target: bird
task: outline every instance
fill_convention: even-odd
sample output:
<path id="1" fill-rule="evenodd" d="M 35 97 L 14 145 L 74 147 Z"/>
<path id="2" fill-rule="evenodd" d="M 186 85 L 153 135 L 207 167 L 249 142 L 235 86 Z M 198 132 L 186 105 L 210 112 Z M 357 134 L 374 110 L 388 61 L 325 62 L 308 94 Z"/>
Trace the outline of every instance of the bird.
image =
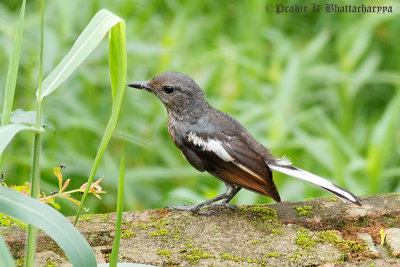
<path id="1" fill-rule="evenodd" d="M 278 202 L 282 201 L 273 180 L 272 171 L 276 171 L 314 184 L 334 194 L 344 201 L 348 201 L 357 205 L 361 206 L 360 199 L 350 192 L 317 175 L 294 166 L 287 157 L 278 158 L 273 156 L 270 151 L 261 144 L 235 119 L 229 115 L 213 107 L 207 102 L 205 94 L 196 82 L 186 74 L 171 71 L 160 73 L 149 81 L 131 83 L 126 86 L 147 91 L 159 98 L 166 108 L 168 114 L 167 125 L 169 134 L 173 142 L 181 151 L 186 160 L 196 169 L 201 172 L 207 172 L 225 183 L 225 192 L 213 198 L 195 205 L 187 205 L 166 207 L 173 210 L 182 210 L 205 213 L 204 208 L 209 206 L 218 205 L 233 207 L 229 202 L 243 188 L 269 197 Z"/>

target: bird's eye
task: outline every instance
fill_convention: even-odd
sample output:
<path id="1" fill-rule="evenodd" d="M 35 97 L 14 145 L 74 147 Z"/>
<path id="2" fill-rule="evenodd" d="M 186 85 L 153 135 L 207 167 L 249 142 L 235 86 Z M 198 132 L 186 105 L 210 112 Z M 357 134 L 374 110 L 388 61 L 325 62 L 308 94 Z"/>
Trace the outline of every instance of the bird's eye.
<path id="1" fill-rule="evenodd" d="M 171 94 L 174 90 L 174 87 L 170 86 L 164 86 L 163 89 L 167 94 Z"/>

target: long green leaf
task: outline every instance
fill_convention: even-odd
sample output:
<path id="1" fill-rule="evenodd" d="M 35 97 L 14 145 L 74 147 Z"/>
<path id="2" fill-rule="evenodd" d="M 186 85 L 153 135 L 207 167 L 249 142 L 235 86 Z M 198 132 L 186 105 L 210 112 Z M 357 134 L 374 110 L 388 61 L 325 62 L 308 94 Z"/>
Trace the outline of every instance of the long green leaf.
<path id="1" fill-rule="evenodd" d="M 22 124 L 8 124 L 10 125 L 1 126 L 0 129 L 0 156 L 3 152 L 3 151 L 17 133 L 23 130 L 30 130 L 34 131 L 35 129 L 32 127 Z"/>
<path id="2" fill-rule="evenodd" d="M 92 183 L 106 148 L 116 126 L 125 88 L 127 69 L 126 47 L 125 26 L 124 20 L 119 23 L 110 29 L 109 48 L 110 68 L 112 91 L 113 100 L 112 113 L 107 124 L 105 131 L 98 150 L 90 173 L 85 191 L 82 197 L 80 206 L 77 212 L 75 220 L 75 224 L 77 223 L 81 211 L 89 192 L 90 187 Z"/>
<path id="3" fill-rule="evenodd" d="M 13 49 L 9 64 L 6 83 L 5 90 L 5 95 L 3 105 L 3 110 L 1 120 L 1 126 L 8 124 L 10 120 L 11 113 L 15 91 L 16 82 L 18 70 L 20 54 L 23 35 L 23 30 L 25 11 L 25 5 L 26 1 L 23 0 L 19 18 L 17 28 Z"/>
<path id="4" fill-rule="evenodd" d="M 44 80 L 42 84 L 42 94 L 37 96 L 41 100 L 59 87 L 62 82 L 69 77 L 72 73 L 89 55 L 98 45 L 103 38 L 112 27 L 122 21 L 122 19 L 107 10 L 103 9 L 96 13 L 96 14 L 78 38 L 69 52 L 47 77 Z"/>
<path id="5" fill-rule="evenodd" d="M 11 189 L 0 186 L 0 212 L 24 221 L 41 229 L 49 235 L 60 247 L 65 253 L 74 266 L 96 266 L 96 261 L 94 255 L 90 246 L 84 238 L 79 232 L 63 215 L 51 207 L 39 201 L 24 195 Z"/>
<path id="6" fill-rule="evenodd" d="M 13 260 L 13 258 L 9 250 L 7 245 L 1 235 L 0 236 L 0 266 L 15 266 L 15 264 Z"/>

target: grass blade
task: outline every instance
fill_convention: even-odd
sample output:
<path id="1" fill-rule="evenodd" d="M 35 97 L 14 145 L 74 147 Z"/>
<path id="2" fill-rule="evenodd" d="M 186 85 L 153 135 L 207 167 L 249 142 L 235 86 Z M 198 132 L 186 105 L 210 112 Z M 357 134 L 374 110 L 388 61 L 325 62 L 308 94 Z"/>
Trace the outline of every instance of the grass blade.
<path id="1" fill-rule="evenodd" d="M 0 236 L 0 266 L 15 266 L 15 264 L 13 260 L 13 258 L 9 250 L 7 245 L 1 235 Z"/>
<path id="2" fill-rule="evenodd" d="M 124 194 L 124 189 L 125 167 L 125 153 L 123 148 L 121 159 L 120 170 L 118 189 L 117 204 L 116 219 L 115 234 L 114 238 L 113 245 L 110 257 L 110 266 L 112 267 L 116 267 L 117 265 L 118 260 L 119 244 L 121 235 L 122 215 L 123 210 Z"/>
<path id="3" fill-rule="evenodd" d="M 5 89 L 5 93 L 3 105 L 3 110 L 1 120 L 1 126 L 9 124 L 13 103 L 14 96 L 15 92 L 16 81 L 18 72 L 19 61 L 20 55 L 23 36 L 23 27 L 24 23 L 25 9 L 26 2 L 27 1 L 23 0 L 19 18 L 18 20 L 17 29 L 12 52 L 10 60 L 8 69 Z"/>
<path id="4" fill-rule="evenodd" d="M 69 77 L 72 73 L 89 55 L 98 45 L 106 34 L 113 26 L 122 21 L 122 19 L 107 10 L 103 9 L 96 13 L 96 14 L 78 38 L 69 52 L 47 77 L 43 80 L 42 89 L 43 89 L 41 94 L 37 93 L 39 99 L 41 100 L 53 92 L 63 81 Z"/>
<path id="5" fill-rule="evenodd" d="M 49 235 L 60 247 L 65 253 L 73 265 L 74 266 L 96 266 L 96 261 L 90 246 L 76 228 L 61 214 L 53 208 L 39 201 L 24 195 L 11 189 L 0 186 L 0 212 L 12 217 L 22 220 L 41 229 Z"/>
<path id="6" fill-rule="evenodd" d="M 23 124 L 8 124 L 10 125 L 1 126 L 0 129 L 0 155 L 2 154 L 5 148 L 10 142 L 17 133 L 23 130 L 35 130 L 34 128 Z"/>
<path id="7" fill-rule="evenodd" d="M 113 101 L 112 112 L 107 125 L 93 164 L 86 188 L 81 200 L 81 204 L 77 212 L 75 220 L 75 224 L 77 223 L 81 211 L 88 194 L 89 190 L 106 148 L 116 126 L 124 92 L 126 81 L 127 67 L 126 48 L 125 25 L 125 21 L 119 21 L 121 22 L 110 29 L 109 48 L 110 67 L 112 91 Z"/>

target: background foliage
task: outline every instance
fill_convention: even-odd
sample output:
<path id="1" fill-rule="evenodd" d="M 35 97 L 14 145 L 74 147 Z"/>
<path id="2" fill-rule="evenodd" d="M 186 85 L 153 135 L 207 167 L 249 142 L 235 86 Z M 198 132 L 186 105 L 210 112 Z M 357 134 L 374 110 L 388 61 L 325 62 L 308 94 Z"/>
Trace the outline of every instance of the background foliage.
<path id="1" fill-rule="evenodd" d="M 400 103 L 400 47 L 397 40 L 400 35 L 400 19 L 398 13 L 382 15 L 342 14 L 302 14 L 272 15 L 265 12 L 265 1 L 110 1 L 88 1 L 47 1 L 45 23 L 44 74 L 48 73 L 69 50 L 77 36 L 99 9 L 106 8 L 126 20 L 128 58 L 128 81 L 146 80 L 163 71 L 172 70 L 183 72 L 193 77 L 205 91 L 211 104 L 235 117 L 263 144 L 277 156 L 288 155 L 296 165 L 325 177 L 359 195 L 400 191 L 400 129 L 399 125 Z M 121 139 L 126 139 L 126 209 L 159 208 L 184 202 L 195 203 L 224 191 L 224 185 L 210 175 L 198 172 L 187 163 L 169 139 L 166 129 L 166 111 L 160 102 L 152 95 L 132 90 L 126 90 L 119 124 L 97 174 L 97 178 L 104 176 L 102 189 L 108 192 L 99 203 L 93 196 L 88 203 L 92 212 L 114 211 L 115 204 Z M 64 85 L 47 100 L 44 106 L 46 132 L 43 142 L 41 191 L 49 192 L 58 188 L 52 169 L 61 163 L 68 166 L 63 173 L 77 188 L 86 181 L 109 115 L 111 100 L 109 86 L 107 42 L 105 41 Z M 40 11 L 39 3 L 28 1 L 26 13 L 24 36 L 14 109 L 34 110 L 39 57 Z M 6 149 L 3 170 L 7 184 L 20 184 L 29 180 L 32 140 L 30 134 L 22 134 Z M 12 0 L 0 2 L 0 82 L 5 80 L 20 3 Z M 283 200 L 297 201 L 330 194 L 308 184 L 276 173 L 275 179 Z M 266 197 L 242 190 L 234 199 L 234 203 L 263 203 L 271 201 Z M 61 208 L 68 215 L 75 214 L 67 202 Z"/>

